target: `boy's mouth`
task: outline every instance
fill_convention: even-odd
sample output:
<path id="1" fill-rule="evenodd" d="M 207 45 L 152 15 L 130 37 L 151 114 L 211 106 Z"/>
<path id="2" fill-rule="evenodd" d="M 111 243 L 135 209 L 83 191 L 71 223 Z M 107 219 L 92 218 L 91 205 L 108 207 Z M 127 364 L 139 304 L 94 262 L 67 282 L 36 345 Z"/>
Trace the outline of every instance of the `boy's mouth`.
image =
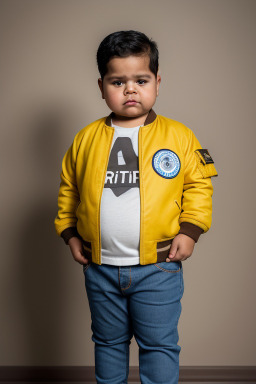
<path id="1" fill-rule="evenodd" d="M 136 100 L 127 100 L 129 101 L 125 102 L 125 105 L 134 105 L 138 103 Z"/>

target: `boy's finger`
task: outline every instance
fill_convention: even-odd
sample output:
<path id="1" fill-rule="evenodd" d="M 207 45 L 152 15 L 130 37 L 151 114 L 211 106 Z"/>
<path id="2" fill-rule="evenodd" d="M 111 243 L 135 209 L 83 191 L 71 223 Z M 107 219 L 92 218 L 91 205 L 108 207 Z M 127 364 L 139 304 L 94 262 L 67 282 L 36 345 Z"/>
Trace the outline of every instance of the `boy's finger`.
<path id="1" fill-rule="evenodd" d="M 89 262 L 88 258 L 84 257 L 86 256 L 81 255 L 81 262 L 84 264 L 88 264 Z"/>
<path id="2" fill-rule="evenodd" d="M 75 259 L 76 261 L 82 264 L 88 264 L 89 261 L 88 258 L 87 258 L 80 252 L 76 254 Z"/>
<path id="3" fill-rule="evenodd" d="M 166 260 L 167 262 L 171 260 L 173 260 L 173 259 L 176 255 L 177 251 L 177 247 L 173 242 L 168 256 Z"/>
<path id="4" fill-rule="evenodd" d="M 177 251 L 177 247 L 176 245 L 172 245 L 169 253 L 168 257 L 172 259 L 173 258 L 176 256 Z"/>

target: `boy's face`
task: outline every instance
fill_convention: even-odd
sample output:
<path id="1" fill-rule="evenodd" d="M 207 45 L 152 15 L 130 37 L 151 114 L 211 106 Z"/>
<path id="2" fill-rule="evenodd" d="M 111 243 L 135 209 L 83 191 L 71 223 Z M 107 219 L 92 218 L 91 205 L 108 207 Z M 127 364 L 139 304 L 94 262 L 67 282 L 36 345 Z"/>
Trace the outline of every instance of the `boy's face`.
<path id="1" fill-rule="evenodd" d="M 108 106 L 115 114 L 115 123 L 122 121 L 124 126 L 128 126 L 133 122 L 139 125 L 143 124 L 149 111 L 155 103 L 159 90 L 161 79 L 160 75 L 155 76 L 149 69 L 149 64 L 150 60 L 148 55 L 142 56 L 129 56 L 125 58 L 116 57 L 111 59 L 107 65 L 108 71 L 103 80 L 98 79 L 98 83 L 102 94 L 102 98 L 105 99 Z"/>

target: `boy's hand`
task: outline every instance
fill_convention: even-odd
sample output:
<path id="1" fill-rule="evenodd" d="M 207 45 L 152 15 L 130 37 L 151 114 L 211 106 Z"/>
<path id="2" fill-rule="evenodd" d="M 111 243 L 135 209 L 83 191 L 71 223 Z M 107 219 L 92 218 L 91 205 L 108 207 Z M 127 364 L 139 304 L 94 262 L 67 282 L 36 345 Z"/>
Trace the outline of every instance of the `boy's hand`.
<path id="1" fill-rule="evenodd" d="M 73 237 L 69 239 L 68 244 L 70 247 L 71 252 L 73 256 L 74 260 L 81 264 L 88 264 L 88 259 L 84 257 L 83 253 L 82 242 L 78 237 Z"/>
<path id="2" fill-rule="evenodd" d="M 170 251 L 168 257 L 166 258 L 166 262 L 175 261 L 183 261 L 190 257 L 192 254 L 194 248 L 195 242 L 192 238 L 184 234 L 179 234 L 174 237 L 174 238 L 172 242 Z"/>

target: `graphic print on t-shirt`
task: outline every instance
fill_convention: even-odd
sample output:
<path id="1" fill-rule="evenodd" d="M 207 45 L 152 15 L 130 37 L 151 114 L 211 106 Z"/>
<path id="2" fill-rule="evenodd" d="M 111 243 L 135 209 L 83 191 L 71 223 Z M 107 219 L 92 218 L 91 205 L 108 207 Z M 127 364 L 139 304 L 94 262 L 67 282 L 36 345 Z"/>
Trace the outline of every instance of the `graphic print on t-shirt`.
<path id="1" fill-rule="evenodd" d="M 132 142 L 129 137 L 118 137 L 115 142 L 113 146 L 110 154 L 108 167 L 106 175 L 104 188 L 110 188 L 117 197 L 121 195 L 127 191 L 132 188 L 139 188 L 139 173 L 138 158 L 133 148 Z"/>

